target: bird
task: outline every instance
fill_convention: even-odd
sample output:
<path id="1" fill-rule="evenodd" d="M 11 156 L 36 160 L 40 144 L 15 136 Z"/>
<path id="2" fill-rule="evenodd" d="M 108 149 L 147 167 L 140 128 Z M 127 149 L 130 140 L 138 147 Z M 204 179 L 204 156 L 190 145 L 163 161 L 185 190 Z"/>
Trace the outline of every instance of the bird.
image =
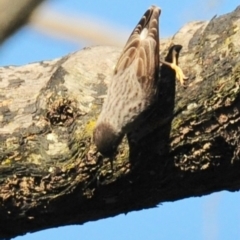
<path id="1" fill-rule="evenodd" d="M 93 141 L 97 148 L 97 149 L 103 156 L 111 158 L 115 153 L 125 134 L 133 131 L 137 127 L 137 122 L 141 119 L 141 115 L 147 111 L 156 100 L 158 93 L 159 73 L 160 63 L 167 65 L 176 71 L 180 72 L 179 79 L 181 83 L 184 76 L 179 69 L 175 60 L 170 63 L 165 61 L 160 61 L 159 56 L 159 17 L 162 10 L 156 6 L 151 6 L 144 14 L 137 25 L 132 32 L 125 46 L 115 67 L 100 114 L 99 114 L 93 134 Z"/>
<path id="2" fill-rule="evenodd" d="M 99 152 L 106 156 L 112 156 L 121 142 L 124 135 L 131 130 L 131 125 L 134 124 L 134 120 L 153 102 L 156 95 L 158 78 L 159 66 L 159 23 L 158 19 L 161 11 L 157 6 L 151 6 L 145 13 L 131 34 L 115 67 L 111 81 L 108 89 L 106 98 L 104 102 L 93 133 L 93 140 Z"/>

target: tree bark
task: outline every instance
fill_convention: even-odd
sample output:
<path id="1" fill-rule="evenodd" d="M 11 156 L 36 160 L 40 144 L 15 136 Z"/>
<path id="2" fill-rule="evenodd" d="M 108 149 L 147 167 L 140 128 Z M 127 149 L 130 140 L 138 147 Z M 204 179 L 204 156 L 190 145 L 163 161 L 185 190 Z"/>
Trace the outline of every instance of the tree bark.
<path id="1" fill-rule="evenodd" d="M 176 88 L 174 113 L 170 113 L 168 104 L 160 104 L 159 109 L 163 116 L 152 125 L 153 131 L 137 145 L 129 147 L 126 139 L 124 139 L 111 166 L 111 159 L 101 157 L 91 140 L 93 128 L 100 110 L 113 68 L 122 50 L 111 47 L 98 47 L 88 48 L 57 60 L 40 62 L 18 67 L 5 67 L 0 69 L 0 204 L 0 238 L 5 239 L 48 228 L 73 224 L 79 224 L 137 210 L 154 207 L 161 202 L 177 200 L 193 196 L 200 196 L 221 190 L 236 191 L 240 189 L 240 86 L 240 6 L 234 12 L 212 19 L 209 23 L 197 22 L 186 25 L 173 37 L 172 42 L 184 45 L 180 58 L 180 65 L 189 77 L 186 89 L 177 84 Z M 167 88 L 162 83 L 161 92 L 162 96 L 168 96 Z"/>

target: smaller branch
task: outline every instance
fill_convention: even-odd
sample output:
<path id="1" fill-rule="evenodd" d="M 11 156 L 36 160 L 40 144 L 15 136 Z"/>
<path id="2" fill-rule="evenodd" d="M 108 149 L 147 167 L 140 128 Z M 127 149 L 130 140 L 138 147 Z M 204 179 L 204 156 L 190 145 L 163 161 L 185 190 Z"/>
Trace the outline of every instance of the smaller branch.
<path id="1" fill-rule="evenodd" d="M 32 27 L 36 28 L 42 32 L 56 36 L 79 43 L 84 41 L 93 43 L 94 44 L 105 45 L 109 45 L 121 47 L 123 46 L 128 34 L 127 31 L 115 26 L 112 26 L 105 22 L 98 19 L 93 19 L 85 15 L 70 15 L 63 13 L 56 12 L 45 8 L 38 8 L 32 15 L 29 21 Z"/>
<path id="2" fill-rule="evenodd" d="M 28 0 L 14 1 L 14 4 L 12 1 L 6 0 L 0 0 L 0 7 L 1 11 L 0 18 L 0 27 L 1 25 L 0 34 L 0 43 L 2 43 L 10 36 L 21 27 L 25 24 L 34 9 L 40 5 L 44 0 Z"/>

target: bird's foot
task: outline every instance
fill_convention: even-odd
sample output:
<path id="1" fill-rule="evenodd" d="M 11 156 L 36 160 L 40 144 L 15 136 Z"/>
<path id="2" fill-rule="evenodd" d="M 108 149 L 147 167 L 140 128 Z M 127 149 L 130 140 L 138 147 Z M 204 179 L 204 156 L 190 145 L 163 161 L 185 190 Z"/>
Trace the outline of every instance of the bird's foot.
<path id="1" fill-rule="evenodd" d="M 180 67 L 173 63 L 171 63 L 170 66 L 173 70 L 175 70 L 176 75 L 176 79 L 181 82 L 179 83 L 183 86 L 186 79 L 187 81 L 188 77 L 184 75 L 183 71 Z"/>
<path id="2" fill-rule="evenodd" d="M 183 86 L 186 79 L 187 81 L 188 77 L 184 75 L 183 71 L 179 66 L 174 63 L 170 63 L 165 61 L 160 60 L 160 63 L 164 64 L 170 67 L 175 71 L 176 75 L 176 79 L 181 82 L 179 83 Z"/>

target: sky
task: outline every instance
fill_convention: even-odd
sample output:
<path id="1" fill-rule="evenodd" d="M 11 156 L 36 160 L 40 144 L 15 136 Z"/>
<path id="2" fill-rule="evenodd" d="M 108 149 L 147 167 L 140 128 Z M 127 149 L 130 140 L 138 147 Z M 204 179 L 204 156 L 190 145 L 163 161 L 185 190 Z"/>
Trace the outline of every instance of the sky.
<path id="1" fill-rule="evenodd" d="M 95 240 L 118 240 L 122 239 L 131 240 L 156 240 L 161 239 L 180 240 L 213 240 L 240 239 L 240 192 L 231 193 L 223 191 L 202 197 L 185 199 L 174 202 L 169 202 L 161 204 L 156 208 L 135 212 L 131 212 L 126 215 L 122 214 L 115 217 L 87 223 L 80 226 L 70 226 L 51 229 L 15 238 L 17 240 L 47 240 L 54 239 L 63 240 L 68 239 Z M 203 20 L 209 20 L 216 14 L 220 15 L 232 11 L 240 4 L 239 0 L 222 0 L 218 1 L 214 0 L 201 0 L 192 1 L 188 0 L 172 1 L 155 0 L 155 2 L 138 0 L 133 1 L 119 0 L 112 1 L 108 0 L 95 1 L 91 0 L 86 1 L 70 0 L 66 1 L 60 0 L 49 0 L 44 5 L 45 9 L 68 15 L 75 15 L 80 17 L 87 16 L 101 23 L 105 22 L 110 24 L 116 31 L 125 32 L 123 38 L 127 39 L 128 36 L 139 20 L 142 15 L 149 6 L 153 4 L 159 6 L 162 10 L 160 24 L 160 31 L 161 37 L 168 37 L 174 34 L 185 24 L 190 21 Z M 0 47 L 0 66 L 15 65 L 21 65 L 37 61 L 54 59 L 79 50 L 84 47 L 93 45 L 85 40 L 68 41 L 63 38 L 58 38 L 52 35 L 44 34 L 37 28 L 26 26 L 11 37 Z"/>

